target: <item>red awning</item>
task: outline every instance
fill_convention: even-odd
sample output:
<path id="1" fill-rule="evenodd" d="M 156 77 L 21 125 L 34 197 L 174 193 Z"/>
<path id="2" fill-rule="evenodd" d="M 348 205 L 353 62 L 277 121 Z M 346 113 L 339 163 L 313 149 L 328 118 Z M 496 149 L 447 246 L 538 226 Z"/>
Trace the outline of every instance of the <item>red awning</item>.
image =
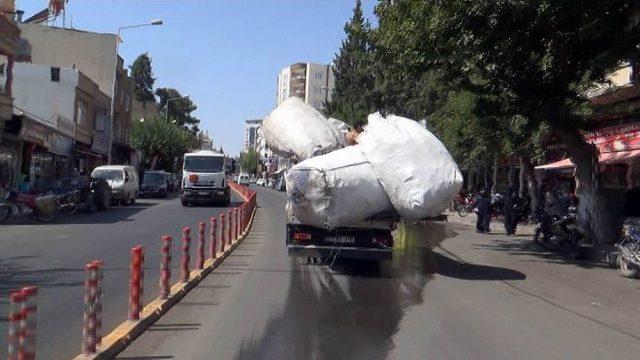
<path id="1" fill-rule="evenodd" d="M 604 164 L 622 163 L 633 158 L 640 157 L 640 148 L 635 150 L 629 150 L 625 151 L 611 152 L 601 153 L 599 156 L 599 163 Z M 535 169 L 547 170 L 552 169 L 565 169 L 572 168 L 575 166 L 570 159 L 567 158 L 562 160 L 547 164 L 535 167 Z"/>

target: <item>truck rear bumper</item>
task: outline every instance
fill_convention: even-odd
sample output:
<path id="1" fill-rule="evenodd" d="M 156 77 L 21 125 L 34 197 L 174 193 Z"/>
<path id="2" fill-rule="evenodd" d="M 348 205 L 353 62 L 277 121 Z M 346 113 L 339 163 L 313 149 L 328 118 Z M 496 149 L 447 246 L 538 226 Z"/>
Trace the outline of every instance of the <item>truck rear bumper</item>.
<path id="1" fill-rule="evenodd" d="M 339 258 L 365 259 L 376 260 L 390 260 L 392 257 L 392 249 L 369 248 L 341 246 L 331 246 L 301 245 L 296 245 L 288 244 L 288 253 L 290 256 L 303 257 L 324 257 L 335 256 Z"/>

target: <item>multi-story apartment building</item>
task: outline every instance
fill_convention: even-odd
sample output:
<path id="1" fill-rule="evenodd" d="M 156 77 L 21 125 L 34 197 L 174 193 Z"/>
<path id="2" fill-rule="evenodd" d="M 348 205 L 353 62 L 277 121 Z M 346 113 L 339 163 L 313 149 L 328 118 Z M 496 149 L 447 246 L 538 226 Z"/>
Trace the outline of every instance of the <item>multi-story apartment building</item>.
<path id="1" fill-rule="evenodd" d="M 98 89 L 98 85 L 77 69 L 53 67 L 26 63 L 15 63 L 13 85 L 14 107 L 20 122 L 19 136 L 21 141 L 20 172 L 42 178 L 56 178 L 73 174 L 77 170 L 90 170 L 97 165 L 106 162 L 107 145 L 106 138 L 106 125 L 110 102 L 110 98 Z"/>
<path id="2" fill-rule="evenodd" d="M 250 149 L 255 149 L 257 137 L 258 130 L 261 126 L 263 121 L 262 119 L 254 119 L 252 120 L 246 120 L 244 129 L 243 138 L 243 152 L 247 152 Z"/>
<path id="3" fill-rule="evenodd" d="M 14 20 L 15 7 L 13 1 L 5 1 L 0 4 L 0 117 L 0 189 L 11 186 L 17 181 L 17 170 L 19 162 L 20 142 L 18 136 L 19 128 L 14 124 L 13 115 L 12 82 L 12 72 L 14 60 L 20 35 L 20 30 Z"/>
<path id="4" fill-rule="evenodd" d="M 327 65 L 311 63 L 295 63 L 281 70 L 278 76 L 277 101 L 276 102 L 278 106 L 285 100 L 291 96 L 295 96 L 303 99 L 306 103 L 319 110 L 323 109 L 325 103 L 331 100 L 332 95 L 335 84 L 333 69 L 333 65 Z"/>
<path id="5" fill-rule="evenodd" d="M 22 47 L 23 59 L 34 64 L 77 69 L 95 82 L 100 90 L 114 101 L 113 112 L 108 120 L 114 118 L 107 125 L 108 145 L 109 149 L 108 156 L 114 158 L 112 162 L 129 163 L 128 154 L 132 150 L 129 146 L 129 136 L 131 124 L 131 104 L 133 96 L 133 86 L 132 81 L 128 76 L 121 57 L 116 54 L 117 44 L 117 34 L 99 33 L 48 26 L 44 24 L 28 23 L 22 23 L 18 25 L 22 33 Z"/>

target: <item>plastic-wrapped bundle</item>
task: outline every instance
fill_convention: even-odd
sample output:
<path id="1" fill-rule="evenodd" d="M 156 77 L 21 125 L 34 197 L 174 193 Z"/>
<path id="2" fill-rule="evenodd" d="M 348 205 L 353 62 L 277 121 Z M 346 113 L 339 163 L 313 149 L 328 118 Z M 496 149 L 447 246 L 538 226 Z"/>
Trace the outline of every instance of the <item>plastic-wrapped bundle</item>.
<path id="1" fill-rule="evenodd" d="M 289 216 L 294 217 L 299 221 L 304 224 L 330 229 L 340 227 L 348 227 L 383 213 L 394 213 L 393 207 L 388 197 L 360 148 L 356 145 L 331 152 L 331 153 L 306 160 L 292 167 L 285 175 L 287 195 L 287 211 Z"/>
<path id="2" fill-rule="evenodd" d="M 278 155 L 285 157 L 295 157 L 299 160 L 303 160 L 330 152 L 345 146 L 345 138 L 339 127 L 330 122 L 317 110 L 296 97 L 290 97 L 268 115 L 262 125 L 262 130 L 267 146 Z"/>
<path id="3" fill-rule="evenodd" d="M 403 219 L 416 220 L 440 215 L 462 186 L 463 178 L 455 161 L 442 143 L 430 132 L 418 123 L 412 120 L 393 115 L 384 118 L 378 113 L 370 114 L 364 131 L 358 138 L 359 145 L 389 197 L 390 201 Z"/>

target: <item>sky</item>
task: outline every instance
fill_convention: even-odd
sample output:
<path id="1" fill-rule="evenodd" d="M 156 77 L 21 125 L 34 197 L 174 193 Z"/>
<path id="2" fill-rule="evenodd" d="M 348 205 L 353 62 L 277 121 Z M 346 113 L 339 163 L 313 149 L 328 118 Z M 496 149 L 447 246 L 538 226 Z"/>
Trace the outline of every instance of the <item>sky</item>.
<path id="1" fill-rule="evenodd" d="M 81 30 L 109 33 L 115 33 L 118 27 L 149 22 L 154 19 L 163 19 L 164 25 L 122 30 L 120 53 L 128 66 L 140 53 L 148 52 L 152 59 L 156 87 L 173 87 L 191 98 L 198 106 L 195 116 L 202 120 L 199 128 L 210 131 L 216 147 L 221 145 L 228 154 L 237 155 L 241 150 L 244 121 L 248 119 L 264 118 L 275 106 L 278 74 L 280 70 L 296 62 L 331 63 L 344 37 L 344 25 L 352 15 L 355 0 L 68 0 L 65 26 Z M 48 5 L 47 0 L 17 0 L 17 8 L 25 10 L 25 19 Z M 373 21 L 373 10 L 376 0 L 363 0 L 363 12 Z"/>

